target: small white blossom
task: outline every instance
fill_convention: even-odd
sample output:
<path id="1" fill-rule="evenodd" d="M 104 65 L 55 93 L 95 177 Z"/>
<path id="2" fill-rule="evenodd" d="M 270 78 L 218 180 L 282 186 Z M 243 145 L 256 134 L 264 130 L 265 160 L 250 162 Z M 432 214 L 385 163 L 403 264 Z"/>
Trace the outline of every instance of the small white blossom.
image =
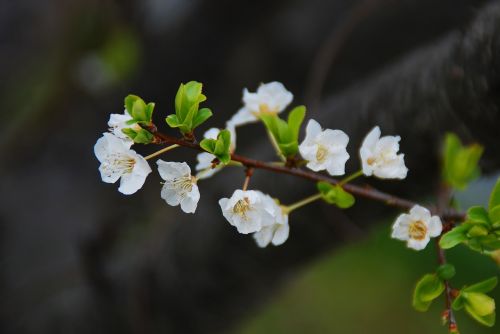
<path id="1" fill-rule="evenodd" d="M 130 149 L 132 142 L 123 140 L 110 133 L 104 133 L 103 137 L 99 138 L 94 147 L 94 152 L 101 164 L 99 168 L 102 180 L 107 183 L 114 183 L 121 178 L 119 190 L 122 193 L 128 195 L 134 193 L 142 187 L 148 174 L 152 171 L 149 165 L 145 159 L 134 151 Z"/>
<path id="2" fill-rule="evenodd" d="M 282 244 L 288 239 L 289 233 L 288 214 L 285 213 L 280 205 L 278 205 L 274 199 L 267 195 L 265 195 L 264 200 L 268 202 L 269 207 L 273 207 L 273 211 L 274 223 L 271 225 L 262 227 L 260 231 L 254 233 L 253 236 L 258 246 L 262 248 L 267 246 L 271 243 L 276 246 L 278 246 Z"/>
<path id="3" fill-rule="evenodd" d="M 158 167 L 158 171 L 160 175 L 165 181 L 161 191 L 161 196 L 169 205 L 174 206 L 180 205 L 182 210 L 186 213 L 194 213 L 197 207 L 197 204 L 200 198 L 200 195 L 198 187 L 196 183 L 197 179 L 191 175 L 191 168 L 184 162 L 166 162 L 160 159 L 157 161 Z"/>
<path id="4" fill-rule="evenodd" d="M 131 128 L 137 131 L 142 128 L 136 123 L 131 125 L 127 124 L 127 122 L 133 119 L 125 109 L 124 114 L 111 114 L 108 122 L 109 130 L 112 133 L 117 137 L 123 140 L 133 142 L 133 140 L 125 134 L 122 130 L 126 128 Z"/>
<path id="5" fill-rule="evenodd" d="M 251 93 L 245 88 L 243 92 L 243 100 L 244 106 L 231 118 L 230 122 L 236 127 L 241 125 L 258 121 L 259 114 L 276 114 L 281 112 L 290 104 L 293 99 L 293 94 L 286 89 L 282 83 L 278 82 L 272 82 L 265 84 L 261 84 L 255 93 Z"/>
<path id="6" fill-rule="evenodd" d="M 200 179 L 205 179 L 210 177 L 222 169 L 223 166 L 219 164 L 219 165 L 212 169 L 212 161 L 216 158 L 213 154 L 206 152 L 202 152 L 197 155 L 197 159 L 198 163 L 195 167 L 195 170 L 200 172 L 196 175 Z M 234 125 L 230 122 L 227 122 L 226 129 L 230 131 L 231 137 L 230 152 L 233 153 L 236 147 L 236 133 Z M 204 133 L 204 138 L 209 139 L 216 139 L 221 129 L 215 128 L 211 128 Z"/>
<path id="7" fill-rule="evenodd" d="M 392 238 L 398 239 L 403 241 L 407 241 L 407 246 L 416 250 L 421 250 L 425 248 L 431 237 L 436 237 L 440 235 L 442 231 L 442 224 L 440 218 L 437 216 L 431 216 L 429 210 L 416 204 L 410 211 L 409 214 L 401 214 L 396 220 L 392 228 Z"/>
<path id="8" fill-rule="evenodd" d="M 406 178 L 408 170 L 404 162 L 404 154 L 397 154 L 399 150 L 399 142 L 401 138 L 398 136 L 385 136 L 380 138 L 381 133 L 380 128 L 376 125 L 365 138 L 360 149 L 360 155 L 362 163 L 362 167 L 363 173 L 367 176 L 375 175 L 377 177 L 387 179 L 402 179 Z"/>
<path id="9" fill-rule="evenodd" d="M 267 200 L 266 195 L 259 191 L 249 190 L 244 191 L 237 189 L 230 198 L 223 198 L 218 201 L 223 214 L 230 224 L 236 227 L 239 233 L 246 234 L 252 233 L 260 231 L 263 227 L 273 225 L 275 221 L 275 207 Z"/>
<path id="10" fill-rule="evenodd" d="M 310 119 L 306 128 L 306 137 L 299 147 L 299 151 L 304 159 L 308 160 L 307 167 L 314 171 L 326 170 L 331 175 L 343 175 L 345 172 L 345 164 L 350 157 L 346 150 L 349 138 L 343 131 L 329 129 L 323 130 L 317 121 Z"/>

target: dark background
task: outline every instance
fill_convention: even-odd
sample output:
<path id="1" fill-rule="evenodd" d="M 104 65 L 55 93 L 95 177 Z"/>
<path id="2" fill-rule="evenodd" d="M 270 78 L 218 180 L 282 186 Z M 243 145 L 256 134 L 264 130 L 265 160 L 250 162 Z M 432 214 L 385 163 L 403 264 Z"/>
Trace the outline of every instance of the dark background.
<path id="1" fill-rule="evenodd" d="M 388 311 L 379 315 L 377 324 L 389 326 L 398 308 L 409 314 L 410 287 L 420 274 L 432 270 L 433 252 L 429 250 L 418 271 L 407 263 L 418 258 L 403 252 L 393 264 L 408 274 L 403 289 L 377 288 L 401 299 L 369 295 L 347 298 L 347 294 L 399 274 L 388 270 L 386 276 L 372 276 L 376 265 L 361 274 L 350 269 L 353 263 L 380 263 L 403 248 L 403 244 L 387 244 L 378 255 L 379 243 L 354 244 L 337 257 L 336 247 L 365 237 L 377 223 L 382 223 L 384 240 L 388 239 L 386 228 L 396 212 L 360 199 L 358 208 L 341 212 L 319 202 L 291 217 L 291 238 L 283 247 L 258 250 L 251 238 L 237 234 L 221 216 L 216 201 L 241 185 L 244 174 L 232 170 L 200 184 L 202 197 L 196 215 L 184 215 L 159 199 L 160 178 L 153 172 L 140 192 L 127 198 L 100 180 L 92 147 L 105 128 L 110 113 L 122 113 L 124 97 L 131 92 L 156 103 L 155 119 L 160 128 L 169 132 L 162 119 L 173 110 L 173 99 L 179 83 L 194 80 L 203 82 L 208 105 L 215 114 L 206 127 L 221 126 L 240 106 L 243 87 L 255 90 L 260 82 L 280 81 L 295 94 L 293 105 L 306 103 L 310 114 L 325 126 L 344 130 L 351 136 L 349 171 L 358 169 L 356 149 L 365 133 L 376 123 L 388 134 L 400 134 L 410 173 L 405 182 L 370 182 L 378 187 L 416 200 L 431 201 L 437 181 L 439 141 L 446 129 L 456 131 L 466 142 L 479 141 L 487 147 L 482 165 L 486 175 L 496 172 L 500 165 L 498 126 L 500 11 L 497 1 L 365 0 L 225 1 L 171 0 L 115 1 L 80 0 L 1 0 L 0 5 L 0 327 L 1 333 L 148 333 L 291 332 L 279 319 L 309 319 L 292 325 L 295 331 L 354 333 L 368 331 L 356 326 L 383 304 Z M 251 185 L 289 203 L 313 192 L 314 186 L 304 181 L 257 171 Z M 259 124 L 238 131 L 238 153 L 270 160 L 273 153 Z M 431 314 L 414 317 L 379 332 L 419 332 L 418 322 L 433 320 L 427 329 L 437 328 L 439 308 Z M 321 268 L 335 268 L 360 278 L 335 290 L 337 274 L 307 265 L 325 253 L 331 257 Z M 499 271 L 488 261 L 473 270 L 478 280 Z M 170 159 L 194 163 L 194 153 L 180 150 L 172 153 Z M 329 304 L 336 297 L 350 301 L 352 308 Z M 263 313 L 263 320 L 247 327 L 246 321 Z M 483 263 L 473 257 L 464 262 L 464 271 L 471 272 L 465 264 Z M 471 195 L 477 202 L 489 183 Z M 144 155 L 156 149 L 146 146 L 137 150 Z M 302 281 L 303 274 L 322 278 Z M 353 318 L 340 328 L 334 324 Z M 304 307 L 287 311 L 290 304 Z M 318 312 L 313 306 L 333 312 Z M 310 325 L 325 322 L 324 328 Z"/>

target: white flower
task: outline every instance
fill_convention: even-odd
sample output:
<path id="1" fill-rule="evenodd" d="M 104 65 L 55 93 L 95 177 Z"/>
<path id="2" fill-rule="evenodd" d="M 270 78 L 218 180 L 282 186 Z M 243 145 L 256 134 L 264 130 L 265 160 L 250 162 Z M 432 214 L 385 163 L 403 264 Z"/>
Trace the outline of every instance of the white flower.
<path id="1" fill-rule="evenodd" d="M 258 115 L 262 113 L 269 113 L 276 114 L 282 112 L 291 102 L 293 98 L 293 94 L 286 89 L 282 83 L 278 82 L 272 82 L 260 85 L 256 93 L 251 93 L 245 88 L 243 92 L 243 100 L 244 106 L 228 121 L 237 126 L 258 121 Z"/>
<path id="2" fill-rule="evenodd" d="M 94 152 L 101 164 L 99 168 L 102 180 L 107 183 L 114 183 L 121 178 L 119 191 L 124 194 L 133 194 L 142 187 L 148 174 L 152 171 L 149 165 L 145 159 L 134 151 L 130 149 L 132 142 L 123 140 L 110 133 L 104 133 L 103 137 L 99 138 L 94 147 Z"/>
<path id="3" fill-rule="evenodd" d="M 416 204 L 410 211 L 409 214 L 401 214 L 396 220 L 392 228 L 392 238 L 407 241 L 407 246 L 416 250 L 421 250 L 425 248 L 431 237 L 436 237 L 440 235 L 442 231 L 442 224 L 440 218 L 437 216 L 431 216 L 429 210 Z"/>
<path id="4" fill-rule="evenodd" d="M 282 207 L 278 205 L 274 199 L 267 195 L 265 195 L 264 200 L 269 202 L 269 206 L 273 208 L 273 212 L 274 222 L 272 225 L 262 227 L 260 231 L 254 233 L 253 236 L 258 246 L 262 248 L 265 247 L 271 243 L 276 246 L 283 244 L 288 238 L 289 234 L 288 215 L 283 211 Z"/>
<path id="5" fill-rule="evenodd" d="M 252 233 L 260 231 L 263 227 L 273 225 L 275 221 L 275 207 L 268 201 L 263 193 L 259 191 L 249 190 L 244 191 L 237 189 L 230 198 L 223 198 L 218 201 L 223 214 L 230 224 L 236 227 L 239 233 L 246 234 Z"/>
<path id="6" fill-rule="evenodd" d="M 125 109 L 124 114 L 111 114 L 108 122 L 109 130 L 112 133 L 117 137 L 123 140 L 133 142 L 133 140 L 125 134 L 122 130 L 126 128 L 131 128 L 137 131 L 142 128 L 136 123 L 131 125 L 127 124 L 127 122 L 133 119 Z"/>
<path id="7" fill-rule="evenodd" d="M 217 157 L 207 152 L 202 152 L 197 155 L 197 159 L 198 163 L 195 167 L 195 170 L 200 172 L 196 175 L 198 179 L 205 179 L 210 177 L 222 169 L 223 165 L 220 164 L 214 168 L 212 168 L 212 161 Z M 227 122 L 226 129 L 230 131 L 231 137 L 230 152 L 233 153 L 236 147 L 236 133 L 235 128 L 231 122 Z M 221 129 L 215 128 L 211 128 L 204 133 L 204 138 L 209 139 L 216 139 Z"/>
<path id="8" fill-rule="evenodd" d="M 398 136 L 385 136 L 380 138 L 381 133 L 380 128 L 376 125 L 365 138 L 360 149 L 360 155 L 362 163 L 362 167 L 363 173 L 367 176 L 371 176 L 372 174 L 380 178 L 389 179 L 402 179 L 406 178 L 408 170 L 404 163 L 404 154 L 396 154 L 399 150 L 399 142 L 401 138 Z"/>
<path id="9" fill-rule="evenodd" d="M 308 123 L 306 129 L 306 136 L 304 140 L 299 146 L 299 150 L 304 159 L 308 160 L 307 167 L 314 171 L 326 170 L 331 175 L 343 175 L 345 172 L 345 164 L 349 158 L 346 147 L 350 138 L 341 130 L 322 129 L 319 123 L 311 119 Z"/>
<path id="10" fill-rule="evenodd" d="M 191 175 L 191 168 L 184 162 L 166 162 L 160 159 L 157 161 L 158 167 L 158 171 L 160 175 L 165 181 L 161 191 L 161 196 L 169 205 L 174 206 L 180 205 L 182 210 L 187 213 L 194 213 L 197 207 L 197 204 L 200 198 L 200 195 L 198 187 L 196 183 L 197 179 Z"/>

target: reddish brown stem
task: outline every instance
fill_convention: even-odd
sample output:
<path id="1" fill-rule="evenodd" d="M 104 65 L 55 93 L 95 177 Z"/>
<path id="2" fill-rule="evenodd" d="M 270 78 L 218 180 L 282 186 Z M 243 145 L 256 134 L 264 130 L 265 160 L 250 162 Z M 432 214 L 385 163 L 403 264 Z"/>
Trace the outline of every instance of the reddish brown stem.
<path id="1" fill-rule="evenodd" d="M 334 185 L 338 185 L 339 181 L 326 175 L 308 171 L 295 167 L 282 166 L 250 158 L 235 154 L 231 154 L 231 159 L 240 163 L 247 168 L 261 169 L 302 178 L 315 182 L 324 181 Z M 341 186 L 347 191 L 353 195 L 385 203 L 385 204 L 407 210 L 411 208 L 418 203 L 395 196 L 378 190 L 369 186 L 360 186 L 352 184 L 346 184 Z M 150 128 L 149 130 L 155 135 L 157 143 L 172 144 L 176 144 L 200 151 L 204 151 L 198 144 L 181 139 L 169 136 Z M 453 210 L 443 210 L 440 216 L 445 220 L 450 220 L 463 221 L 465 217 L 464 213 Z M 436 213 L 436 207 L 430 207 L 431 212 Z"/>
<path id="2" fill-rule="evenodd" d="M 444 280 L 445 288 L 445 304 L 446 310 L 448 317 L 448 325 L 449 333 L 458 333 L 458 328 L 452 307 L 451 306 L 453 299 L 453 290 L 448 280 Z M 451 195 L 451 189 L 445 185 L 441 184 L 438 190 L 436 212 L 439 216 L 443 211 L 444 209 L 448 208 Z M 446 259 L 445 252 L 439 245 L 439 241 L 441 237 L 436 239 L 436 245 L 439 265 L 443 265 L 447 263 Z M 441 236 L 444 234 L 449 227 L 449 224 L 444 224 Z"/>

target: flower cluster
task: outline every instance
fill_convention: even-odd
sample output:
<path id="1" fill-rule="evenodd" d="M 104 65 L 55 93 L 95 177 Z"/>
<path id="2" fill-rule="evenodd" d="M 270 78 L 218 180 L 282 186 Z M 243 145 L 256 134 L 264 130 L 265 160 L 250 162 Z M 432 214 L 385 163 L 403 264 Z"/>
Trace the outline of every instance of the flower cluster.
<path id="1" fill-rule="evenodd" d="M 332 176 L 344 176 L 346 163 L 350 156 L 347 150 L 349 136 L 339 129 L 325 129 L 316 121 L 312 119 L 307 122 L 305 137 L 299 145 L 299 130 L 305 114 L 305 107 L 297 107 L 290 113 L 288 123 L 278 117 L 293 101 L 293 95 L 280 82 L 271 82 L 259 86 L 256 92 L 243 91 L 243 105 L 226 123 L 225 130 L 211 128 L 205 132 L 201 146 L 205 151 L 197 155 L 196 175 L 192 175 L 190 166 L 185 162 L 157 161 L 158 173 L 164 181 L 161 191 L 161 197 L 168 205 L 179 206 L 185 213 L 195 213 L 200 196 L 198 181 L 212 176 L 231 161 L 230 157 L 236 151 L 236 136 L 237 128 L 247 124 L 262 121 L 273 138 L 281 157 L 292 163 L 303 162 L 307 168 L 315 172 L 325 171 Z M 154 104 L 145 104 L 139 97 L 129 96 L 125 101 L 125 113 L 111 115 L 108 123 L 109 129 L 95 144 L 95 153 L 101 164 L 99 168 L 103 182 L 113 183 L 121 179 L 119 191 L 124 194 L 132 194 L 142 187 L 146 178 L 152 172 L 147 160 L 164 152 L 160 151 L 144 158 L 130 148 L 135 143 L 152 143 L 155 135 L 149 131 L 152 124 L 151 114 Z M 289 233 L 288 214 L 301 205 L 281 206 L 279 201 L 258 190 L 247 190 L 246 185 L 241 189 L 237 189 L 230 198 L 221 198 L 219 202 L 223 217 L 242 234 L 253 234 L 256 243 L 262 248 L 270 244 L 281 245 L 287 240 Z M 373 175 L 380 178 L 405 178 L 407 173 L 403 154 L 398 154 L 400 137 L 380 137 L 380 129 L 376 126 L 366 137 L 359 151 L 363 174 L 367 176 Z M 180 87 L 176 100 L 176 114 L 168 117 L 167 122 L 171 127 L 179 128 L 184 138 L 192 141 L 193 135 L 192 130 L 212 115 L 209 109 L 197 109 L 206 98 L 201 92 L 201 83 L 191 82 Z M 396 237 L 409 239 L 409 247 L 422 246 L 434 232 L 423 218 L 418 223 L 410 223 L 406 217 L 400 225 L 412 231 L 407 236 L 398 230 Z M 335 203 L 341 208 L 354 204 L 354 197 L 337 187 L 323 197 L 329 203 Z M 296 157 L 299 152 L 302 159 Z M 416 243 L 410 240 L 421 240 Z M 317 194 L 314 199 L 321 197 Z"/>

